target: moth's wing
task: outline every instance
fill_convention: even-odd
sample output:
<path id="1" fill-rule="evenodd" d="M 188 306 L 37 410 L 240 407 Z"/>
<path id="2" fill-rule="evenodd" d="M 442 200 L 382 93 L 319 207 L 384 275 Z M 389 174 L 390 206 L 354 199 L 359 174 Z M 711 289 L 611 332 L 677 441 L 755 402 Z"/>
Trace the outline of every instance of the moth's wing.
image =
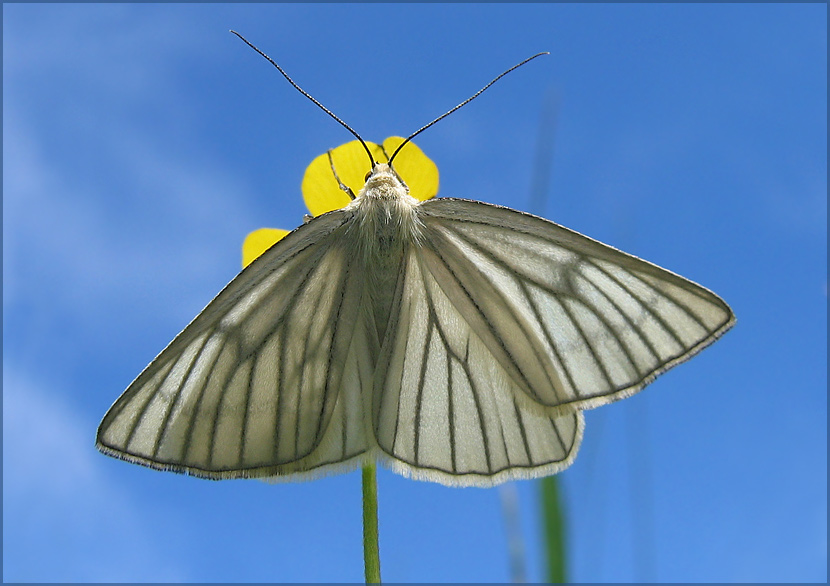
<path id="1" fill-rule="evenodd" d="M 575 458 L 584 425 L 582 415 L 579 411 L 557 416 L 525 399 L 510 376 L 448 297 L 425 264 L 418 246 L 414 245 L 405 255 L 401 265 L 390 318 L 375 370 L 372 412 L 373 431 L 380 449 L 380 458 L 395 471 L 408 476 L 456 486 L 491 486 L 510 479 L 545 476 L 567 468 Z"/>
<path id="2" fill-rule="evenodd" d="M 98 430 L 97 445 L 104 453 L 151 467 L 213 478 L 280 476 L 353 459 L 366 450 L 363 421 L 339 394 L 342 382 L 353 393 L 354 384 L 348 383 L 360 368 L 351 345 L 363 289 L 360 259 L 349 251 L 348 225 L 353 215 L 344 210 L 327 214 L 295 230 L 259 257 L 228 284 L 139 376 L 108 411 Z"/>
<path id="3" fill-rule="evenodd" d="M 451 301 L 504 368 L 531 399 L 546 406 L 583 409 L 595 407 L 634 394 L 661 373 L 694 355 L 719 337 L 736 322 L 732 310 L 721 298 L 703 287 L 673 273 L 539 217 L 480 202 L 451 199 L 432 199 L 419 207 L 429 268 Z"/>

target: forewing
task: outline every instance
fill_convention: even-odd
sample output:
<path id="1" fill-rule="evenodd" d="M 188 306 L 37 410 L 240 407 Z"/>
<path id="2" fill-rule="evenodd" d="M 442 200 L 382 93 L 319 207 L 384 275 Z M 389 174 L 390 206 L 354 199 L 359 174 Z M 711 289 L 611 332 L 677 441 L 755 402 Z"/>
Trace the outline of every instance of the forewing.
<path id="1" fill-rule="evenodd" d="M 736 320 L 729 306 L 714 293 L 671 272 L 541 218 L 502 207 L 466 200 L 434 199 L 419 206 L 419 215 L 424 225 L 424 259 L 451 302 L 517 384 L 533 400 L 549 407 L 590 408 L 634 394 L 663 371 L 693 356 L 732 326 Z"/>
<path id="2" fill-rule="evenodd" d="M 372 412 L 374 433 L 387 464 L 399 473 L 451 485 L 489 486 L 514 478 L 538 477 L 554 473 L 570 465 L 576 454 L 583 427 L 582 414 L 577 412 L 557 416 L 525 399 L 509 375 L 447 296 L 433 275 L 424 265 L 418 248 L 414 247 L 404 256 L 390 318 L 375 374 Z"/>
<path id="3" fill-rule="evenodd" d="M 362 285 L 360 260 L 349 251 L 348 226 L 352 214 L 338 210 L 299 227 L 243 270 L 130 385 L 104 417 L 98 432 L 98 446 L 103 452 L 140 464 L 212 478 L 255 477 L 289 474 L 350 459 L 366 450 L 362 420 L 347 422 L 351 409 L 338 394 L 347 364 L 352 374 L 358 366 L 351 344 L 359 310 Z"/>

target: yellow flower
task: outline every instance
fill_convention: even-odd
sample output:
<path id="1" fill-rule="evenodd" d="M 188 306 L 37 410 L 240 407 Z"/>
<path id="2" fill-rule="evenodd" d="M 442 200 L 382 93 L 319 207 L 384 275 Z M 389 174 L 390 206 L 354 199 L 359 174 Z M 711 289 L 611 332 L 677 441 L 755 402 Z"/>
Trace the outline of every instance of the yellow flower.
<path id="1" fill-rule="evenodd" d="M 363 146 L 355 140 L 331 150 L 315 158 L 306 170 L 302 183 L 303 198 L 312 216 L 317 216 L 346 206 L 351 200 L 338 184 L 338 178 L 357 195 L 364 184 L 367 172 L 371 170 Z M 411 141 L 395 157 L 394 168 L 409 188 L 412 196 L 421 201 L 432 198 L 438 193 L 438 167 Z M 263 228 L 249 234 L 243 244 L 243 268 L 290 232 L 283 229 Z M 366 143 L 377 162 L 388 162 L 388 158 L 403 141 L 402 137 L 388 137 L 381 146 L 370 142 Z"/>

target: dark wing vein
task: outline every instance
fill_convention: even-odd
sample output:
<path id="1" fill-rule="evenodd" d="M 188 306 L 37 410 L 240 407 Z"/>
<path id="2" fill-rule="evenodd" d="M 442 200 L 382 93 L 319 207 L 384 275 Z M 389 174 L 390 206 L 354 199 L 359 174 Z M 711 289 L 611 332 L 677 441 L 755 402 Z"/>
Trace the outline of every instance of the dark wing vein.
<path id="1" fill-rule="evenodd" d="M 327 214 L 297 229 L 264 254 L 236 277 L 170 345 L 145 369 L 109 411 L 98 430 L 98 446 L 102 451 L 137 463 L 214 478 L 278 475 L 306 471 L 358 455 L 367 448 L 361 425 L 347 424 L 344 401 L 338 402 L 341 379 L 348 362 L 356 359 L 350 350 L 361 304 L 362 279 L 360 258 L 348 254 L 350 231 L 346 228 L 354 212 L 339 211 Z M 323 441 L 330 427 L 343 441 Z"/>
<path id="2" fill-rule="evenodd" d="M 446 279 L 455 279 L 431 248 L 414 246 L 404 257 L 405 268 L 396 288 L 392 314 L 375 376 L 375 432 L 379 447 L 391 460 L 391 465 L 400 472 L 452 485 L 490 485 L 512 478 L 536 477 L 552 473 L 569 465 L 575 455 L 582 433 L 582 417 L 577 411 L 559 415 L 517 398 L 521 393 L 516 383 L 481 341 L 450 298 L 443 291 Z M 432 267 L 439 267 L 440 282 Z"/>
<path id="3" fill-rule="evenodd" d="M 423 203 L 421 215 L 433 253 L 445 267 L 428 266 L 460 313 L 517 384 L 533 401 L 550 407 L 589 408 L 632 394 L 665 370 L 695 354 L 734 324 L 734 316 L 728 306 L 712 292 L 677 275 L 543 219 L 509 209 L 466 200 L 436 199 Z"/>

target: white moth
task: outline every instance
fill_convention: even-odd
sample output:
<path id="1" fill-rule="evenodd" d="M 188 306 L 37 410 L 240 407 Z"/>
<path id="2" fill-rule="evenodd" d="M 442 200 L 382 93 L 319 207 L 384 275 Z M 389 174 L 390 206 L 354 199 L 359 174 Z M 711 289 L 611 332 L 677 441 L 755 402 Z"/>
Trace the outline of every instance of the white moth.
<path id="1" fill-rule="evenodd" d="M 661 373 L 701 351 L 736 322 L 730 307 L 714 293 L 673 273 L 539 217 L 481 202 L 447 198 L 416 201 L 390 164 L 375 163 L 358 195 L 347 207 L 318 216 L 287 235 L 234 278 L 125 391 L 108 412 L 98 430 L 97 446 L 104 453 L 151 467 L 214 479 L 260 477 L 295 479 L 356 466 L 375 458 L 400 474 L 456 486 L 490 486 L 510 479 L 546 476 L 568 467 L 575 458 L 585 425 L 581 412 L 634 394 Z"/>

